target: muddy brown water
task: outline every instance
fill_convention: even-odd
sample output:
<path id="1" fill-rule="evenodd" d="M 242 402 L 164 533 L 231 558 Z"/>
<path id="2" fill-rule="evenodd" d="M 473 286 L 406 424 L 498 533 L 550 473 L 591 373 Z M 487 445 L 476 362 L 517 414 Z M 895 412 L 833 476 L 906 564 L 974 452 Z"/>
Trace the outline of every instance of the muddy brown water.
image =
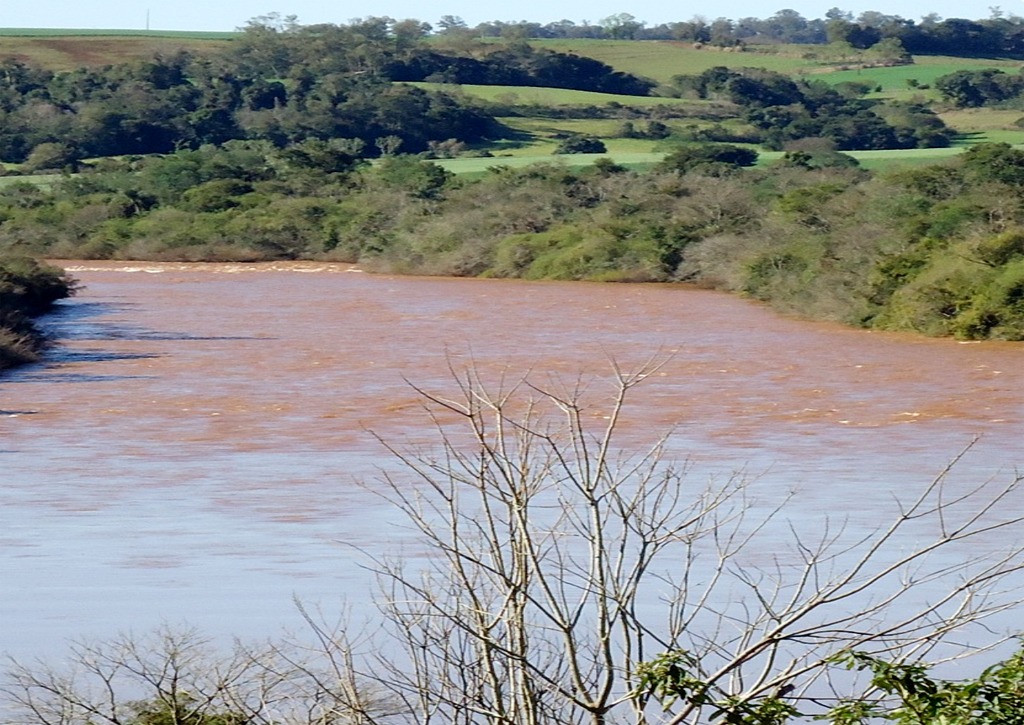
<path id="1" fill-rule="evenodd" d="M 1007 476 L 1024 465 L 1024 344 L 970 343 L 866 332 L 782 318 L 761 306 L 715 292 L 660 285 L 612 285 L 372 276 L 336 264 L 230 265 L 66 263 L 85 288 L 46 322 L 61 342 L 46 362 L 0 378 L 0 649 L 21 657 L 60 651 L 64 638 L 146 630 L 162 622 L 188 622 L 216 635 L 267 636 L 296 623 L 294 596 L 328 609 L 367 598 L 367 577 L 351 544 L 379 551 L 401 544 L 404 534 L 393 512 L 361 485 L 392 462 L 368 431 L 394 439 L 433 440 L 412 385 L 451 392 L 450 369 L 474 364 L 489 381 L 530 373 L 535 380 L 570 382 L 583 375 L 598 393 L 613 361 L 629 369 L 657 356 L 665 362 L 630 399 L 622 445 L 639 446 L 672 428 L 671 455 L 692 461 L 692 476 L 721 478 L 743 469 L 764 499 L 796 491 L 788 516 L 800 526 L 819 527 L 822 511 L 843 514 L 862 527 L 877 522 L 894 493 L 922 485 L 973 438 L 981 438 L 954 473 L 965 481 Z M 599 424 L 605 412 L 596 391 L 589 414 Z"/>

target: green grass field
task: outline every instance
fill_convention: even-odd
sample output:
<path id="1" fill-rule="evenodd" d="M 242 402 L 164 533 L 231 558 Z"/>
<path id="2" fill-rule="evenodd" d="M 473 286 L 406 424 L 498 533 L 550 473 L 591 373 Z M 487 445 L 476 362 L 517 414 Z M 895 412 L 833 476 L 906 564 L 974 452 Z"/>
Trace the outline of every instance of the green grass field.
<path id="1" fill-rule="evenodd" d="M 563 106 L 585 106 L 589 105 L 604 106 L 612 103 L 640 107 L 649 107 L 667 105 L 695 104 L 695 102 L 672 98 L 632 96 L 553 88 L 518 86 L 458 85 L 436 83 L 416 82 L 409 85 L 430 89 L 458 93 L 488 101 L 519 105 Z"/>
<path id="2" fill-rule="evenodd" d="M 37 186 L 48 186 L 63 178 L 63 174 L 41 174 L 39 175 L 13 176 L 6 176 L 0 177 L 0 188 L 20 183 L 25 183 Z"/>
<path id="3" fill-rule="evenodd" d="M 532 41 L 538 46 L 595 58 L 619 70 L 650 78 L 661 83 L 666 83 L 675 75 L 694 75 L 716 66 L 754 66 L 785 73 L 792 73 L 816 67 L 818 63 L 800 58 L 799 54 L 786 51 L 780 53 L 736 52 L 714 48 L 695 49 L 692 44 L 663 41 L 617 41 L 580 39 L 566 40 L 556 39 Z"/>
<path id="4" fill-rule="evenodd" d="M 939 94 L 934 88 L 934 82 L 939 77 L 960 70 L 969 70 L 985 68 L 998 68 L 1014 73 L 1020 66 L 1019 62 L 985 59 L 965 59 L 942 56 L 916 56 L 912 65 L 856 69 L 816 74 L 808 77 L 822 80 L 830 84 L 849 82 L 865 83 L 882 89 L 868 96 L 908 100 L 919 97 L 927 101 L 939 100 Z M 912 87 L 909 81 L 916 81 L 919 87 Z M 930 88 L 919 88 L 923 85 Z"/>
<path id="5" fill-rule="evenodd" d="M 591 165 L 599 158 L 609 158 L 616 163 L 635 170 L 650 169 L 664 158 L 664 152 L 646 151 L 620 151 L 609 148 L 609 152 L 604 154 L 549 155 L 537 153 L 514 156 L 496 156 L 492 158 L 464 158 L 439 160 L 435 162 L 453 173 L 470 178 L 484 174 L 490 168 L 504 166 L 519 168 L 542 163 L 554 163 L 573 169 L 584 168 Z M 962 152 L 962 148 L 953 147 L 940 149 L 924 149 L 846 152 L 857 159 L 863 168 L 873 170 L 890 169 L 907 166 L 917 166 L 938 163 L 951 158 Z M 783 156 L 782 152 L 761 151 L 758 158 L 758 165 L 767 165 L 779 160 Z"/>

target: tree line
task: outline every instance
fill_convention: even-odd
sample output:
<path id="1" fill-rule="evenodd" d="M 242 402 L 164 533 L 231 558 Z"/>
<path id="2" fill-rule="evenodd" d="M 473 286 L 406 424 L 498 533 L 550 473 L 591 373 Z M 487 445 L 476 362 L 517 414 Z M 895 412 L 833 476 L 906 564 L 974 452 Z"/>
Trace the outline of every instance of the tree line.
<path id="1" fill-rule="evenodd" d="M 491 21 L 470 27 L 458 17 L 446 16 L 432 30 L 443 36 L 461 36 L 521 38 L 569 38 L 667 40 L 683 41 L 728 47 L 750 44 L 773 44 L 782 43 L 812 45 L 842 42 L 862 50 L 889 41 L 896 41 L 907 53 L 989 57 L 1024 57 L 1024 18 L 993 6 L 990 17 L 982 19 L 943 18 L 933 12 L 917 20 L 877 11 L 865 11 L 857 15 L 839 8 L 831 8 L 823 18 L 807 18 L 793 9 L 783 9 L 766 18 L 747 17 L 736 19 L 698 15 L 690 19 L 650 25 L 628 13 L 614 14 L 595 23 L 564 20 L 550 23 Z"/>

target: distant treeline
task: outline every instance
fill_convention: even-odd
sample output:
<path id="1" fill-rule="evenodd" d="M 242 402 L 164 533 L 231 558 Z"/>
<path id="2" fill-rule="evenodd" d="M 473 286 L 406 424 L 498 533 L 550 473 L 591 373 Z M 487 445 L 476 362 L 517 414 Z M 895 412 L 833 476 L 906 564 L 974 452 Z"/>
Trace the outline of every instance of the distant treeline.
<path id="1" fill-rule="evenodd" d="M 0 189 L 0 248 L 39 256 L 202 261 L 310 258 L 358 263 L 369 269 L 400 273 L 621 281 L 688 281 L 738 292 L 799 315 L 839 320 L 853 325 L 973 338 L 1024 339 L 1024 152 L 1001 144 L 978 144 L 948 163 L 874 176 L 818 141 L 787 152 L 782 162 L 765 168 L 743 168 L 757 157 L 750 148 L 711 144 L 683 146 L 653 172 L 638 174 L 605 159 L 587 170 L 573 171 L 555 164 L 517 170 L 497 165 L 481 179 L 466 181 L 417 156 L 388 156 L 373 165 L 355 160 L 346 168 L 333 167 L 327 142 L 308 142 L 293 149 L 276 150 L 266 142 L 238 141 L 160 157 L 109 163 L 109 170 L 68 178 L 49 188 L 17 183 Z"/>
<path id="2" fill-rule="evenodd" d="M 45 341 L 39 331 L 32 323 L 32 318 L 46 312 L 58 300 L 68 297 L 74 290 L 72 281 L 59 269 L 22 257 L 10 257 L 0 256 L 0 370 L 36 360 L 39 352 Z"/>
<path id="3" fill-rule="evenodd" d="M 857 48 L 866 49 L 888 39 L 899 41 L 908 53 L 1024 58 L 1024 18 L 1004 13 L 995 7 L 990 18 L 979 20 L 956 18 L 943 19 L 933 13 L 917 21 L 876 11 L 864 12 L 855 17 L 849 12 L 833 8 L 821 19 L 808 19 L 792 9 L 784 9 L 765 19 L 750 17 L 738 19 L 696 17 L 692 19 L 649 26 L 628 13 L 613 15 L 595 24 L 584 22 L 579 24 L 566 20 L 545 24 L 526 22 L 486 22 L 469 29 L 460 19 L 446 16 L 436 30 L 440 34 L 470 33 L 477 36 L 497 37 L 674 40 L 725 46 L 780 43 L 811 44 L 846 42 Z"/>

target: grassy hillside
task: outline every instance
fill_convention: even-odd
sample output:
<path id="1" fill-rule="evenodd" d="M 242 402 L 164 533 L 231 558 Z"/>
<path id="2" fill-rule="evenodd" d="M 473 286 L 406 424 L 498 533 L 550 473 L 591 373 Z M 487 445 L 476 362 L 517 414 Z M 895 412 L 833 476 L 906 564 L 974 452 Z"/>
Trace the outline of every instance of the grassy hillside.
<path id="1" fill-rule="evenodd" d="M 11 59 L 57 71 L 71 70 L 83 67 L 111 65 L 160 54 L 170 54 L 182 49 L 197 52 L 209 52 L 223 47 L 234 34 L 229 33 L 165 32 L 98 30 L 85 31 L 18 29 L 0 29 L 0 61 Z"/>
<path id="2" fill-rule="evenodd" d="M 590 166 L 597 158 L 609 158 L 617 164 L 633 170 L 645 170 L 653 167 L 665 157 L 665 152 L 633 150 L 610 143 L 608 154 L 584 154 L 556 156 L 541 152 L 537 147 L 522 150 L 518 153 L 504 154 L 486 158 L 469 157 L 436 160 L 437 164 L 459 176 L 473 177 L 495 167 L 522 168 L 533 164 L 546 163 L 556 163 L 570 169 L 580 169 Z M 962 153 L 963 147 L 930 149 L 916 149 L 897 151 L 851 151 L 846 153 L 858 160 L 862 168 L 873 170 L 910 168 L 939 163 Z M 764 166 L 782 159 L 783 152 L 759 151 L 758 166 Z"/>
<path id="3" fill-rule="evenodd" d="M 741 66 L 762 67 L 766 69 L 789 74 L 818 67 L 819 63 L 801 58 L 800 52 L 786 49 L 775 52 L 737 52 L 730 50 L 706 47 L 698 49 L 691 44 L 660 41 L 617 41 L 584 39 L 562 40 L 533 40 L 538 46 L 562 52 L 570 52 L 595 58 L 619 70 L 647 77 L 663 83 L 680 74 L 697 74 L 716 66 L 736 67 Z"/>
<path id="4" fill-rule="evenodd" d="M 415 82 L 408 84 L 428 89 L 453 91 L 492 102 L 526 105 L 534 104 L 548 106 L 596 105 L 603 106 L 614 103 L 638 107 L 677 106 L 688 102 L 675 98 L 631 96 L 565 89 L 522 86 L 495 86 L 466 84 L 455 86 L 439 83 Z"/>

